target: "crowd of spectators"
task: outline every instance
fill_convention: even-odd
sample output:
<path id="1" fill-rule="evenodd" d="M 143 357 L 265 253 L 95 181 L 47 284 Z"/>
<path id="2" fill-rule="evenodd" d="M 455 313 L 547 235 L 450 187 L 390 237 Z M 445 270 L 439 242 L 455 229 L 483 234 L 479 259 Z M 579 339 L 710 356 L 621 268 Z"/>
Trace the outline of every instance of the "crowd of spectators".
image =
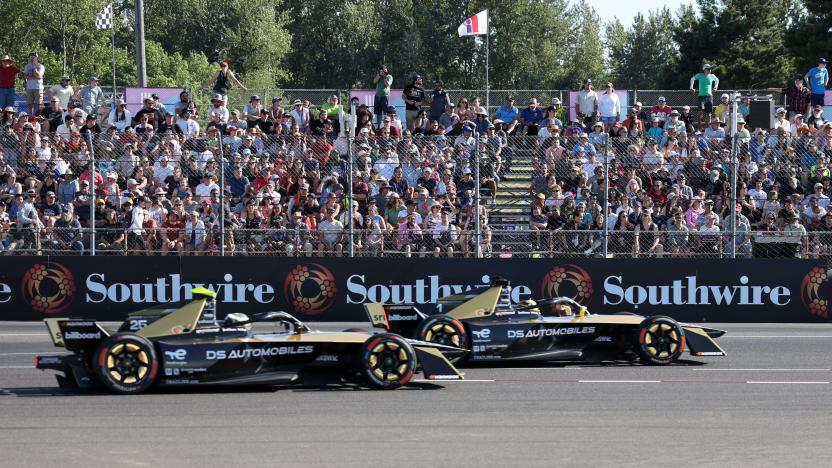
<path id="1" fill-rule="evenodd" d="M 307 101 L 272 98 L 268 105 L 256 94 L 245 103 L 228 103 L 229 87 L 244 87 L 225 63 L 206 85 L 213 83 L 211 105 L 202 109 L 186 90 L 176 105 L 166 106 L 153 94 L 134 115 L 123 101 L 107 104 L 94 76 L 76 93 L 68 76 L 44 92 L 42 67 L 34 53 L 23 71 L 8 56 L 0 60 L 0 97 L 6 99 L 7 78 L 41 81 L 28 96 L 30 111 L 18 113 L 12 105 L 3 106 L 0 129 L 0 247 L 3 251 L 104 253 L 217 254 L 343 255 L 350 244 L 358 255 L 423 255 L 471 256 L 493 252 L 490 216 L 502 181 L 518 157 L 531 158 L 528 233 L 532 250 L 548 256 L 563 253 L 592 255 L 603 251 L 605 224 L 610 252 L 629 255 L 732 254 L 751 255 L 753 245 L 801 244 L 794 251 L 809 256 L 828 252 L 832 215 L 828 215 L 832 130 L 815 101 L 815 71 L 784 89 L 789 106 L 777 110 L 770 128 L 747 130 L 748 100 L 737 103 L 739 119 L 733 120 L 733 104 L 725 94 L 714 107 L 700 86 L 699 109 L 671 108 L 661 96 L 650 109 L 638 102 L 629 109 L 623 108 L 610 82 L 598 93 L 587 79 L 573 104 L 575 119 L 557 97 L 543 106 L 534 97 L 520 109 L 511 96 L 492 113 L 475 97 L 452 100 L 439 80 L 426 92 L 421 75 L 413 75 L 403 92 L 406 110 L 403 120 L 389 104 L 393 77 L 381 66 L 372 80 L 376 86 L 375 106 L 341 102 L 335 94 L 316 107 Z M 737 200 L 731 199 L 731 184 L 737 176 Z M 709 65 L 693 82 L 711 74 Z M 347 130 L 355 127 L 355 139 L 349 140 Z M 707 78 L 711 91 L 719 81 Z M 825 70 L 825 60 L 812 70 Z"/>

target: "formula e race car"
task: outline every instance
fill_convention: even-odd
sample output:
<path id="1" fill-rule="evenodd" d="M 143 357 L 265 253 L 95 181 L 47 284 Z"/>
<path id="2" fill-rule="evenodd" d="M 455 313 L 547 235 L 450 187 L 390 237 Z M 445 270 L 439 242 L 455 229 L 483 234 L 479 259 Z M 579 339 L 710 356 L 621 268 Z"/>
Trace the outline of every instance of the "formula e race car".
<path id="1" fill-rule="evenodd" d="M 397 306 L 374 303 L 364 304 L 373 325 L 404 336 L 454 347 L 442 350 L 453 364 L 465 361 L 586 361 L 595 362 L 640 360 L 651 365 L 667 365 L 677 360 L 687 348 L 692 356 L 725 356 L 725 351 L 713 340 L 726 333 L 721 330 L 677 322 L 670 317 L 660 316 L 645 317 L 627 312 L 608 315 L 590 314 L 584 306 L 567 297 L 552 297 L 515 305 L 511 303 L 510 286 L 507 280 L 497 279 L 488 286 L 438 299 L 439 310 L 445 309 L 447 313 L 426 314 L 413 306 Z"/>
<path id="2" fill-rule="evenodd" d="M 428 380 L 462 380 L 462 374 L 443 356 L 442 351 L 462 351 L 451 346 L 407 339 L 392 333 L 372 333 L 356 329 L 332 333 L 312 331 L 298 319 L 285 312 L 269 312 L 248 316 L 238 313 L 228 314 L 222 322 L 216 320 L 216 293 L 203 288 L 192 289 L 195 300 L 173 311 L 147 309 L 130 314 L 117 331 L 112 333 L 95 321 L 60 318 L 45 319 L 53 343 L 74 353 L 36 357 L 36 368 L 62 371 L 57 377 L 61 388 L 86 388 L 100 384 L 114 392 L 127 394 L 144 392 L 155 385 L 167 386 L 211 384 L 234 385 L 258 384 L 263 385 L 353 382 L 380 389 L 394 389 L 408 383 L 420 368 Z M 281 329 L 266 333 L 253 333 L 251 325 L 260 322 L 274 322 Z"/>

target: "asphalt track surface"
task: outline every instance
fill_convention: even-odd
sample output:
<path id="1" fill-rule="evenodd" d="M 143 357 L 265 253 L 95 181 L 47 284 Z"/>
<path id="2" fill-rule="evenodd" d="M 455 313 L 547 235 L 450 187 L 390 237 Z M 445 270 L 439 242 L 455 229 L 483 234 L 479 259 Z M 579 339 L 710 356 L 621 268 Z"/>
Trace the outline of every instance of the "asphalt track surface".
<path id="1" fill-rule="evenodd" d="M 52 373 L 33 369 L 34 353 L 56 352 L 41 324 L 1 323 L 0 328 L 0 467 L 32 466 L 326 466 L 639 466 L 650 464 L 681 466 L 828 466 L 832 457 L 832 369 L 832 325 L 717 325 L 730 331 L 720 342 L 730 356 L 698 359 L 667 367 L 633 365 L 467 368 L 465 381 L 436 384 L 417 381 L 398 391 L 373 391 L 338 387 L 320 388 L 167 391 L 135 396 L 65 392 L 58 389 Z"/>

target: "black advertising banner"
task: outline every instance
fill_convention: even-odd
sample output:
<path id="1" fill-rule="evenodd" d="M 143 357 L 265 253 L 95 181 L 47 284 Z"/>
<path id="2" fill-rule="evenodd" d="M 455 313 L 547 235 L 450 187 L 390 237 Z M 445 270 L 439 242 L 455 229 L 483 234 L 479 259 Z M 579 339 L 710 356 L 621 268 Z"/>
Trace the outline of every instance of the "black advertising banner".
<path id="1" fill-rule="evenodd" d="M 438 297 L 486 284 L 497 276 L 511 280 L 513 302 L 552 296 L 567 296 L 587 305 L 593 313 L 633 312 L 644 315 L 667 315 L 682 321 L 711 322 L 829 322 L 830 267 L 822 260 L 763 259 L 724 261 L 709 259 L 446 259 L 211 257 L 4 257 L 0 280 L 0 320 L 38 320 L 52 316 L 68 316 L 120 321 L 132 310 L 177 304 L 190 299 L 191 287 L 204 286 L 218 292 L 219 313 L 283 310 L 309 321 L 364 321 L 363 302 L 415 304 L 427 313 L 435 311 Z"/>

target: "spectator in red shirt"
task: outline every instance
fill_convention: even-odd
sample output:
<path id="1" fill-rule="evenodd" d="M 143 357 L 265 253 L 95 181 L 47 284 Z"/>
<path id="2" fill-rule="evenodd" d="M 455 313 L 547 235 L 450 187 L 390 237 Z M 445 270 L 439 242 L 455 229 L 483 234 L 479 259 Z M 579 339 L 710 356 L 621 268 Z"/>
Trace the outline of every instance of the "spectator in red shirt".
<path id="1" fill-rule="evenodd" d="M 666 204 L 667 200 L 667 193 L 664 187 L 664 183 L 660 180 L 653 180 L 652 186 L 648 192 L 648 196 L 654 201 L 654 203 L 660 207 L 662 207 Z"/>
<path id="2" fill-rule="evenodd" d="M 164 257 L 169 251 L 174 250 L 181 256 L 184 251 L 184 224 L 176 213 L 171 210 L 162 226 L 163 233 L 162 240 L 162 248 L 161 253 Z"/>
<path id="3" fill-rule="evenodd" d="M 786 95 L 788 106 L 788 118 L 791 119 L 797 114 L 809 115 L 811 112 L 810 104 L 811 98 L 811 92 L 808 87 L 804 86 L 804 77 L 800 75 L 795 75 L 793 85 L 785 88 L 768 88 L 768 91 L 781 92 Z"/>
<path id="4" fill-rule="evenodd" d="M 21 70 L 12 60 L 8 55 L 4 55 L 0 60 L 0 110 L 14 105 L 15 93 L 15 81 Z"/>
<path id="5" fill-rule="evenodd" d="M 660 126 L 663 127 L 665 120 L 668 118 L 672 108 L 666 104 L 666 99 L 664 96 L 660 96 L 656 105 L 651 108 L 651 114 L 653 118 L 659 118 Z"/>

